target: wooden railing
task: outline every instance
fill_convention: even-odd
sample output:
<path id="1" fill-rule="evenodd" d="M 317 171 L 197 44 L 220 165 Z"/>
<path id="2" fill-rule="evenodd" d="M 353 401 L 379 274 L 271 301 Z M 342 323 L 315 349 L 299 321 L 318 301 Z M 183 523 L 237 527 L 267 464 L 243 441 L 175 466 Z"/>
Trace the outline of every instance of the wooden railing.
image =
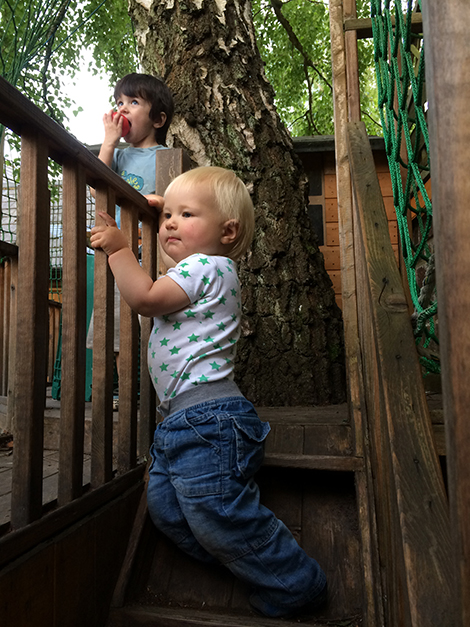
<path id="1" fill-rule="evenodd" d="M 93 357 L 91 476 L 90 485 L 83 486 L 85 391 L 86 287 L 86 189 L 88 184 L 96 189 L 96 210 L 114 214 L 116 202 L 121 206 L 122 229 L 136 253 L 139 224 L 142 238 L 142 265 L 151 276 L 156 277 L 157 257 L 155 214 L 142 196 L 5 81 L 0 78 L 0 122 L 21 137 L 21 175 L 18 214 L 18 279 L 12 318 L 9 333 L 10 357 L 10 377 L 12 392 L 8 401 L 9 422 L 13 425 L 14 452 L 11 510 L 11 530 L 18 530 L 43 517 L 42 480 L 44 415 L 49 337 L 48 293 L 50 213 L 48 167 L 49 157 L 61 165 L 63 176 L 63 264 L 61 401 L 59 471 L 57 505 L 69 513 L 56 515 L 50 526 L 58 525 L 58 520 L 73 522 L 77 507 L 66 507 L 81 496 L 90 502 L 82 506 L 83 511 L 119 490 L 114 484 L 130 472 L 137 478 L 142 476 L 143 466 L 138 460 L 138 451 L 147 452 L 155 421 L 156 397 L 147 372 L 146 357 L 151 321 L 143 318 L 140 335 L 140 389 L 138 385 L 139 326 L 137 317 L 124 302 L 121 308 L 121 357 L 119 391 L 120 399 L 117 450 L 113 450 L 113 279 L 104 252 L 97 251 L 95 257 L 94 300 L 95 321 Z M 183 155 L 181 150 L 161 151 L 157 163 L 157 190 L 162 194 L 169 181 L 182 171 Z M 129 483 L 121 479 L 122 489 Z"/>
<path id="2" fill-rule="evenodd" d="M 448 505 L 441 468 L 436 450 L 405 294 L 390 242 L 387 220 L 368 138 L 362 122 L 347 124 L 348 150 L 354 199 L 355 238 L 354 247 L 356 272 L 358 324 L 365 404 L 364 412 L 367 416 L 364 451 L 372 472 L 368 498 L 375 503 L 378 551 L 380 562 L 380 583 L 385 624 L 394 626 L 453 625 L 452 557 Z"/>

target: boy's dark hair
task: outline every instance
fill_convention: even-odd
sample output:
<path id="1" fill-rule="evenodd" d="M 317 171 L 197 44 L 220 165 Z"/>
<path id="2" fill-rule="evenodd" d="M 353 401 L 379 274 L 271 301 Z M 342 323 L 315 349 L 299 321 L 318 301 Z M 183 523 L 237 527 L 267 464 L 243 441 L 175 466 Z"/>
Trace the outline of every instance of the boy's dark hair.
<path id="1" fill-rule="evenodd" d="M 114 90 L 114 97 L 116 101 L 122 94 L 129 97 L 139 97 L 145 100 L 151 104 L 149 115 L 154 122 L 159 120 L 161 111 L 166 114 L 166 120 L 163 126 L 155 129 L 155 133 L 156 141 L 162 145 L 166 145 L 166 137 L 168 129 L 172 120 L 174 109 L 174 104 L 172 95 L 169 89 L 161 79 L 147 74 L 132 73 L 125 76 L 118 81 Z"/>

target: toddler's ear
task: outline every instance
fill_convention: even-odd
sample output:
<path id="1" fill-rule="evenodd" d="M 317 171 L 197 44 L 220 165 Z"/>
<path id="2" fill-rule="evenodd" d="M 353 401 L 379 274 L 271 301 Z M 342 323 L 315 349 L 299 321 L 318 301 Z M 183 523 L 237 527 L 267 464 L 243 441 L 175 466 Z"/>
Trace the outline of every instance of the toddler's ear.
<path id="1" fill-rule="evenodd" d="M 233 244 L 236 240 L 238 235 L 240 223 L 236 220 L 232 219 L 225 222 L 223 226 L 222 232 L 221 243 L 224 244 Z"/>

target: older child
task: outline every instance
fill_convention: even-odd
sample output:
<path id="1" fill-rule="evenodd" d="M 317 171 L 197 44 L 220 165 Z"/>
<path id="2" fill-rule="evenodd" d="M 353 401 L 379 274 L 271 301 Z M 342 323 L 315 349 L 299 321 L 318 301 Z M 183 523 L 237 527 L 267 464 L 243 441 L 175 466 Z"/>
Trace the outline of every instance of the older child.
<path id="1" fill-rule="evenodd" d="M 259 502 L 259 489 L 253 478 L 263 459 L 263 443 L 269 431 L 269 425 L 260 421 L 252 404 L 244 398 L 233 380 L 233 363 L 240 332 L 241 302 L 236 262 L 249 247 L 254 232 L 254 209 L 246 187 L 231 171 L 215 167 L 201 167 L 182 174 L 170 184 L 163 199 L 155 199 L 162 207 L 159 235 L 162 248 L 177 264 L 155 282 L 142 270 L 112 218 L 103 213 L 106 225 L 93 228 L 92 245 L 108 253 L 109 264 L 124 298 L 137 313 L 155 318 L 149 345 L 149 372 L 161 402 L 160 411 L 164 417 L 155 432 L 148 488 L 149 512 L 155 524 L 183 550 L 200 560 L 221 563 L 254 589 L 249 601 L 256 610 L 270 617 L 287 616 L 322 605 L 326 598 L 326 578 L 318 563 L 303 551 L 285 525 Z"/>
<path id="2" fill-rule="evenodd" d="M 117 113 L 112 110 L 103 116 L 105 136 L 98 157 L 137 190 L 146 195 L 155 193 L 155 181 L 156 151 L 165 148 L 167 132 L 173 116 L 174 108 L 173 98 L 170 91 L 163 81 L 151 75 L 133 73 L 125 76 L 117 82 L 114 91 Z M 114 347 L 117 368 L 119 372 L 120 295 L 116 288 L 115 292 L 114 323 Z M 123 126 L 123 115 L 127 118 L 130 128 L 124 139 L 130 145 L 123 149 L 118 148 Z M 92 316 L 87 337 L 87 348 L 93 348 L 93 336 L 94 320 Z M 120 207 L 116 206 L 116 222 L 120 227 Z M 118 407 L 117 397 L 114 403 L 114 409 Z"/>
<path id="3" fill-rule="evenodd" d="M 98 157 L 143 194 L 155 193 L 155 151 L 165 147 L 167 131 L 172 119 L 174 108 L 173 98 L 170 91 L 163 81 L 151 75 L 132 73 L 119 80 L 115 87 L 114 96 L 118 113 L 113 117 L 113 111 L 104 114 L 103 119 L 105 135 Z M 126 117 L 130 125 L 130 129 L 124 139 L 130 145 L 122 150 L 117 148 L 122 134 L 123 122 L 122 115 Z"/>

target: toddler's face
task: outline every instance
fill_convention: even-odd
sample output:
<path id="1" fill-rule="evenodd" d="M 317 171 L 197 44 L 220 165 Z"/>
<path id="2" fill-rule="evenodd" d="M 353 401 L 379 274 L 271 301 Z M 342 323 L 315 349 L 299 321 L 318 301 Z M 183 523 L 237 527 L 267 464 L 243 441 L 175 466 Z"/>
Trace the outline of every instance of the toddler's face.
<path id="1" fill-rule="evenodd" d="M 183 183 L 169 189 L 165 196 L 165 203 L 160 219 L 159 239 L 164 251 L 177 263 L 196 252 L 210 255 L 224 255 L 226 248 L 222 242 L 225 222 L 218 209 L 212 192 L 201 182 L 187 187 Z"/>

